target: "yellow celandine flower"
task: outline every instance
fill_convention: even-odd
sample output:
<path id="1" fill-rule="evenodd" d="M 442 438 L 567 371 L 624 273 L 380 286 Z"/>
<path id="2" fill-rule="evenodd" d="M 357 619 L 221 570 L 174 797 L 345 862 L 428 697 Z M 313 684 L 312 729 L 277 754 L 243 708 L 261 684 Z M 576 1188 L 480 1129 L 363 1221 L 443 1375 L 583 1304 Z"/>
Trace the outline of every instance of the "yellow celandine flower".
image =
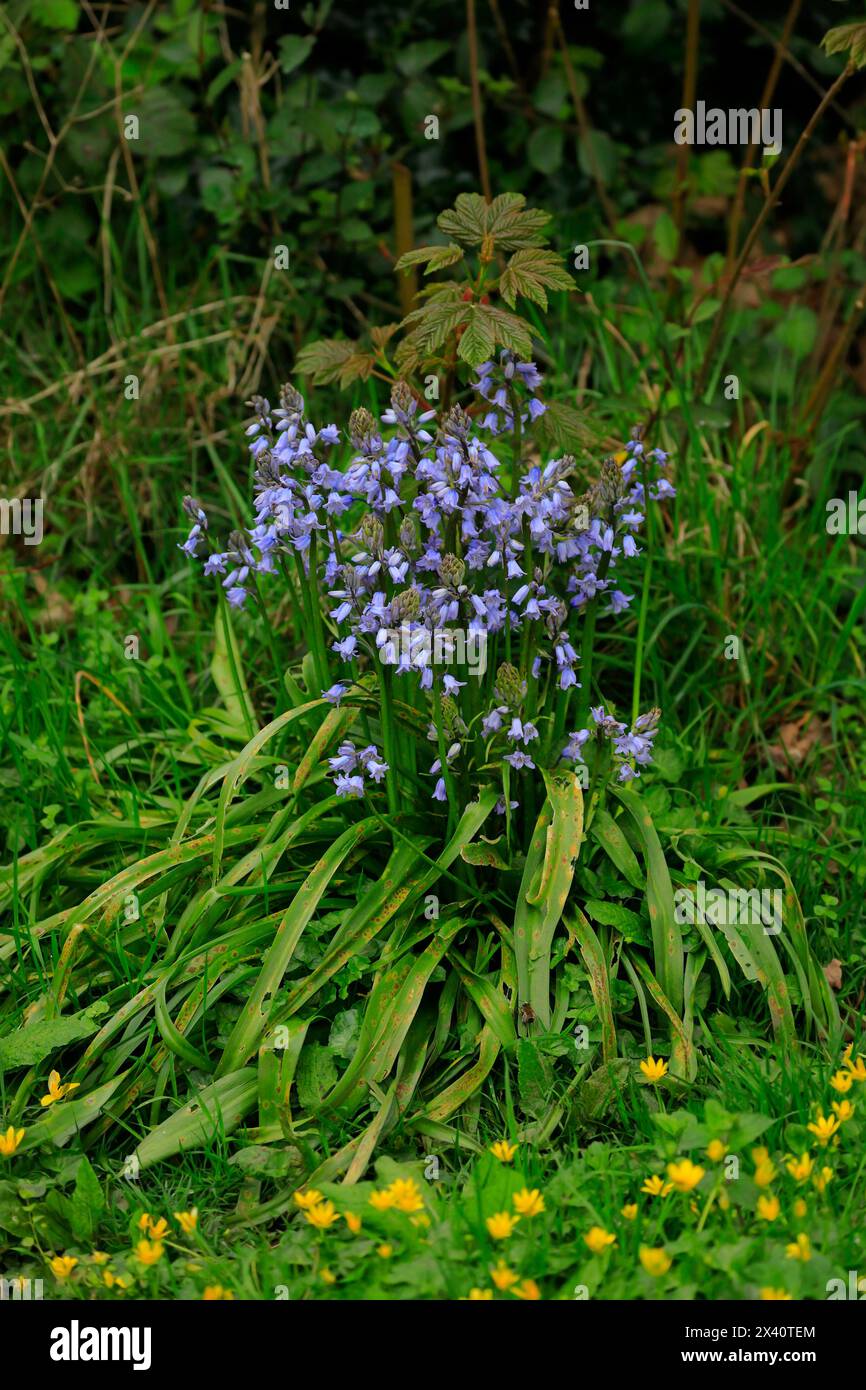
<path id="1" fill-rule="evenodd" d="M 853 1077 L 849 1071 L 840 1070 L 831 1077 L 830 1084 L 838 1093 L 845 1093 L 850 1090 L 853 1084 Z"/>
<path id="2" fill-rule="evenodd" d="M 849 1100 L 832 1103 L 832 1109 L 835 1113 L 841 1125 L 851 1119 L 854 1115 L 855 1107 Z"/>
<path id="3" fill-rule="evenodd" d="M 301 1210 L 307 1210 L 315 1206 L 324 1200 L 322 1193 L 315 1189 L 310 1189 L 306 1191 L 302 1190 L 294 1192 L 294 1201 Z"/>
<path id="4" fill-rule="evenodd" d="M 40 1099 L 40 1104 L 45 1107 L 63 1099 L 68 1094 L 79 1087 L 80 1083 L 61 1083 L 59 1071 L 54 1070 L 49 1074 L 48 1087 L 48 1093 Z"/>
<path id="5" fill-rule="evenodd" d="M 519 1215 L 531 1218 L 544 1212 L 545 1208 L 543 1197 L 538 1189 L 530 1190 L 526 1187 L 512 1196 L 513 1204 Z"/>
<path id="6" fill-rule="evenodd" d="M 221 1284 L 207 1285 L 202 1294 L 202 1301 L 234 1301 L 234 1295 L 232 1291 L 224 1288 Z"/>
<path id="7" fill-rule="evenodd" d="M 661 1059 L 656 1059 L 650 1056 L 644 1061 L 640 1062 L 640 1070 L 651 1084 L 656 1084 L 662 1079 L 668 1070 L 668 1063 Z"/>
<path id="8" fill-rule="evenodd" d="M 607 1248 L 616 1243 L 616 1237 L 599 1226 L 593 1226 L 583 1237 L 584 1242 L 593 1254 L 601 1254 Z"/>
<path id="9" fill-rule="evenodd" d="M 131 1287 L 133 1280 L 127 1276 L 118 1276 L 113 1274 L 111 1270 L 107 1269 L 103 1271 L 103 1282 L 105 1286 L 110 1289 L 115 1287 L 122 1292 Z"/>
<path id="10" fill-rule="evenodd" d="M 52 1272 L 58 1280 L 64 1280 L 68 1278 L 79 1261 L 76 1257 L 63 1255 L 53 1257 L 48 1264 Z"/>
<path id="11" fill-rule="evenodd" d="M 373 1191 L 369 1198 L 369 1202 L 376 1210 L 383 1211 L 388 1209 L 394 1206 L 394 1197 L 393 1192 L 389 1189 Z"/>
<path id="12" fill-rule="evenodd" d="M 799 1158 L 790 1160 L 786 1165 L 787 1170 L 792 1177 L 798 1182 L 806 1182 L 812 1173 L 813 1165 L 813 1160 L 810 1154 L 804 1152 Z"/>
<path id="13" fill-rule="evenodd" d="M 193 1233 L 197 1226 L 198 1218 L 198 1214 L 197 1207 L 193 1207 L 188 1211 L 178 1211 L 174 1212 L 174 1217 L 180 1226 L 184 1234 L 189 1235 Z"/>
<path id="14" fill-rule="evenodd" d="M 150 1221 L 149 1226 L 149 1233 L 152 1239 L 159 1241 L 169 1233 L 169 1225 L 165 1218 L 160 1218 L 157 1222 Z"/>
<path id="15" fill-rule="evenodd" d="M 398 1210 L 409 1213 L 423 1210 L 423 1199 L 420 1191 L 414 1179 L 396 1179 L 388 1188 L 393 1200 L 393 1206 Z"/>
<path id="16" fill-rule="evenodd" d="M 430 1223 L 430 1218 L 424 1211 L 410 1217 L 410 1224 L 416 1227 L 422 1228 L 429 1227 Z"/>
<path id="17" fill-rule="evenodd" d="M 752 1149 L 751 1154 L 754 1163 L 756 1167 L 770 1160 L 769 1150 L 766 1147 L 758 1146 Z"/>
<path id="18" fill-rule="evenodd" d="M 304 1210 L 304 1214 L 306 1221 L 317 1229 L 326 1230 L 341 1218 L 331 1200 L 320 1202 L 308 1209 Z"/>
<path id="19" fill-rule="evenodd" d="M 830 1167 L 826 1166 L 822 1168 L 821 1173 L 814 1176 L 813 1180 L 813 1184 L 819 1193 L 823 1193 L 828 1183 L 833 1178 L 833 1171 Z"/>
<path id="20" fill-rule="evenodd" d="M 777 1175 L 777 1170 L 771 1160 L 768 1158 L 759 1163 L 755 1169 L 754 1178 L 755 1184 L 760 1187 L 769 1187 Z"/>
<path id="21" fill-rule="evenodd" d="M 866 1081 L 866 1060 L 862 1056 L 858 1055 L 856 1061 L 852 1061 L 853 1044 L 849 1044 L 843 1054 L 842 1061 L 842 1065 L 851 1075 L 852 1081 L 860 1083 Z"/>
<path id="22" fill-rule="evenodd" d="M 805 1200 L 801 1199 L 796 1200 L 793 1206 L 793 1213 L 796 1218 L 802 1220 L 808 1213 L 808 1206 Z"/>
<path id="23" fill-rule="evenodd" d="M 722 1191 L 719 1195 L 717 1200 L 717 1204 L 720 1210 L 727 1211 L 730 1206 L 730 1200 L 726 1192 Z"/>
<path id="24" fill-rule="evenodd" d="M 519 1282 L 519 1275 L 509 1268 L 504 1260 L 500 1259 L 495 1267 L 490 1270 L 491 1277 L 498 1290 L 502 1291 L 506 1291 L 514 1285 Z"/>
<path id="25" fill-rule="evenodd" d="M 105 1252 L 94 1250 L 90 1256 L 90 1260 L 95 1264 L 99 1266 L 106 1264 L 110 1260 L 110 1255 Z"/>
<path id="26" fill-rule="evenodd" d="M 11 1157 L 17 1150 L 25 1134 L 25 1129 L 21 1128 L 16 1130 L 13 1126 L 9 1126 L 5 1134 L 0 1134 L 0 1155 L 7 1157 Z"/>
<path id="27" fill-rule="evenodd" d="M 150 1226 L 152 1218 L 149 1213 L 145 1212 L 139 1217 L 137 1224 L 138 1229 L 143 1232 L 147 1232 Z"/>
<path id="28" fill-rule="evenodd" d="M 377 1255 L 381 1258 L 386 1259 L 391 1257 L 393 1253 L 393 1248 L 390 1244 L 384 1243 L 377 1247 Z"/>
<path id="29" fill-rule="evenodd" d="M 663 1248 L 651 1248 L 641 1244 L 639 1251 L 640 1262 L 646 1272 L 653 1277 L 660 1277 L 664 1275 L 671 1269 L 672 1259 Z"/>
<path id="30" fill-rule="evenodd" d="M 164 1253 L 164 1246 L 158 1241 L 143 1239 L 138 1241 L 134 1249 L 135 1256 L 144 1266 L 151 1266 L 158 1262 Z"/>
<path id="31" fill-rule="evenodd" d="M 763 1195 L 758 1198 L 757 1205 L 758 1215 L 764 1220 L 771 1222 L 775 1220 L 779 1215 L 781 1209 L 779 1199 L 774 1195 Z"/>
<path id="32" fill-rule="evenodd" d="M 840 1122 L 837 1116 L 826 1117 L 820 1112 L 815 1121 L 808 1124 L 807 1129 L 814 1134 L 821 1145 L 827 1144 L 840 1127 Z"/>
<path id="33" fill-rule="evenodd" d="M 474 1286 L 470 1291 L 466 1301 L 493 1301 L 493 1291 L 490 1289 L 481 1289 Z"/>
<path id="34" fill-rule="evenodd" d="M 531 1279 L 524 1279 L 521 1283 L 515 1284 L 510 1290 L 513 1295 L 525 1301 L 537 1301 L 541 1299 L 541 1292 L 536 1282 Z"/>
<path id="35" fill-rule="evenodd" d="M 762 1301 L 792 1301 L 792 1295 L 783 1289 L 767 1286 L 760 1289 L 760 1297 Z"/>
<path id="36" fill-rule="evenodd" d="M 632 1221 L 636 1219 L 638 1212 L 638 1205 L 635 1203 L 624 1205 L 621 1210 L 621 1214 L 625 1220 Z"/>
<path id="37" fill-rule="evenodd" d="M 715 1139 L 711 1141 L 706 1150 L 706 1156 L 710 1161 L 717 1162 L 721 1161 L 727 1154 L 727 1147 L 720 1139 Z"/>
<path id="38" fill-rule="evenodd" d="M 519 1217 L 513 1216 L 507 1212 L 500 1212 L 486 1219 L 485 1223 L 492 1238 L 497 1239 L 506 1239 L 510 1237 L 519 1221 Z"/>
<path id="39" fill-rule="evenodd" d="M 362 1220 L 361 1216 L 353 1212 L 345 1212 L 344 1218 L 349 1229 L 353 1234 L 358 1234 L 362 1227 Z"/>
<path id="40" fill-rule="evenodd" d="M 796 1241 L 791 1243 L 786 1246 L 786 1254 L 787 1258 L 807 1262 L 811 1259 L 811 1248 L 808 1236 L 804 1233 L 799 1233 L 796 1238 Z"/>
<path id="41" fill-rule="evenodd" d="M 320 1271 L 320 1279 L 327 1285 L 332 1285 L 336 1283 L 336 1277 L 330 1269 L 324 1266 Z"/>
<path id="42" fill-rule="evenodd" d="M 508 1163 L 512 1161 L 516 1153 L 519 1146 L 502 1139 L 493 1144 L 490 1148 L 490 1152 L 501 1162 Z"/>
<path id="43" fill-rule="evenodd" d="M 664 1181 L 660 1175 L 652 1175 L 646 1179 L 642 1185 L 641 1190 L 644 1194 L 651 1196 L 667 1196 L 673 1189 L 672 1184 Z"/>
<path id="44" fill-rule="evenodd" d="M 685 1158 L 678 1162 L 670 1162 L 667 1166 L 668 1176 L 676 1190 L 683 1193 L 687 1193 L 697 1186 L 705 1174 L 705 1168 L 694 1164 L 690 1159 Z"/>

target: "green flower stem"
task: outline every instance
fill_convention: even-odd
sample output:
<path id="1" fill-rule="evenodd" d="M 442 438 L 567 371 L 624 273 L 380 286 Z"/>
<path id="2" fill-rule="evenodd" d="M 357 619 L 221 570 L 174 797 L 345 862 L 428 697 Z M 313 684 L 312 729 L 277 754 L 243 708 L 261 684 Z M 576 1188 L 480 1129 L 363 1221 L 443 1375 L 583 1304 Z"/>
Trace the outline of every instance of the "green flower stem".
<path id="1" fill-rule="evenodd" d="M 388 765 L 388 771 L 386 775 L 386 787 L 389 816 L 396 817 L 399 811 L 399 800 L 397 779 L 399 754 L 395 737 L 395 726 L 391 682 L 392 672 L 390 667 L 377 660 L 375 664 L 381 699 L 380 720 L 382 731 L 384 757 Z"/>
<path id="2" fill-rule="evenodd" d="M 453 776 L 447 762 L 447 749 L 442 714 L 440 693 L 434 682 L 432 690 L 434 713 L 434 719 L 437 735 L 438 752 L 441 768 L 441 774 L 445 782 L 448 808 L 448 833 L 450 837 L 456 825 L 457 807 L 457 795 Z"/>

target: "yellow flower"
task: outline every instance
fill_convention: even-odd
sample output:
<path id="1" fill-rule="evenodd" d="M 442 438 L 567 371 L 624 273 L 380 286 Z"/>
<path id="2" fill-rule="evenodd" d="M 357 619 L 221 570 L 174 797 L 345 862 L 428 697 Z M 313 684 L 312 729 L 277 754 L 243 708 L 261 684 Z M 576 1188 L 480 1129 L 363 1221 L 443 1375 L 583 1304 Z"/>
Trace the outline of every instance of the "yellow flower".
<path id="1" fill-rule="evenodd" d="M 843 1061 L 846 1068 L 850 1075 L 853 1082 L 860 1083 L 866 1081 L 866 1059 L 859 1055 L 855 1063 L 850 1060 L 851 1048 L 849 1047 L 846 1051 Z"/>
<path id="2" fill-rule="evenodd" d="M 810 1154 L 804 1152 L 799 1159 L 791 1159 L 786 1165 L 787 1170 L 792 1177 L 798 1182 L 803 1182 L 809 1179 L 812 1172 L 813 1164 L 813 1160 Z"/>
<path id="3" fill-rule="evenodd" d="M 373 1191 L 369 1198 L 369 1202 L 376 1210 L 383 1211 L 388 1209 L 394 1206 L 394 1194 L 390 1189 Z"/>
<path id="4" fill-rule="evenodd" d="M 412 1216 L 410 1216 L 410 1224 L 416 1227 L 423 1228 L 430 1226 L 430 1217 L 424 1212 Z"/>
<path id="5" fill-rule="evenodd" d="M 202 1301 L 234 1301 L 234 1295 L 232 1291 L 225 1289 L 221 1284 L 207 1285 L 202 1294 Z"/>
<path id="6" fill-rule="evenodd" d="M 760 1297 L 762 1301 L 792 1301 L 792 1295 L 782 1289 L 767 1286 L 760 1289 Z"/>
<path id="7" fill-rule="evenodd" d="M 188 1211 L 178 1211 L 174 1212 L 174 1217 L 180 1226 L 184 1234 L 189 1235 L 193 1233 L 197 1226 L 198 1218 L 198 1214 L 197 1207 L 193 1207 Z"/>
<path id="8" fill-rule="evenodd" d="M 515 1227 L 520 1219 L 507 1212 L 500 1212 L 486 1219 L 486 1226 L 492 1238 L 497 1239 L 507 1239 L 512 1235 Z"/>
<path id="9" fill-rule="evenodd" d="M 96 1250 L 90 1254 L 90 1260 L 95 1264 L 99 1266 L 106 1264 L 110 1258 L 109 1254 Z"/>
<path id="10" fill-rule="evenodd" d="M 694 1164 L 690 1159 L 685 1158 L 678 1162 L 670 1162 L 667 1166 L 667 1171 L 673 1185 L 679 1192 L 687 1193 L 697 1186 L 705 1174 L 705 1168 Z"/>
<path id="11" fill-rule="evenodd" d="M 10 1157 L 15 1153 L 21 1142 L 26 1131 L 22 1128 L 17 1130 L 10 1125 L 5 1134 L 0 1134 L 0 1155 L 6 1157 Z"/>
<path id="12" fill-rule="evenodd" d="M 330 1269 L 323 1267 L 320 1272 L 320 1277 L 323 1283 L 327 1285 L 332 1285 L 336 1283 L 336 1277 Z"/>
<path id="13" fill-rule="evenodd" d="M 134 1252 L 137 1259 L 146 1266 L 154 1265 L 162 1256 L 164 1252 L 164 1246 L 158 1241 L 151 1242 L 145 1238 L 137 1242 Z"/>
<path id="14" fill-rule="evenodd" d="M 531 1279 L 524 1279 L 521 1283 L 514 1285 L 511 1289 L 512 1294 L 525 1301 L 537 1301 L 541 1299 L 541 1292 L 536 1282 Z"/>
<path id="15" fill-rule="evenodd" d="M 323 1201 L 323 1194 L 315 1189 L 310 1189 L 305 1191 L 301 1190 L 294 1193 L 294 1201 L 300 1209 L 305 1211 L 315 1206 Z"/>
<path id="16" fill-rule="evenodd" d="M 525 1188 L 513 1195 L 512 1201 L 516 1211 L 522 1216 L 530 1218 L 542 1213 L 545 1209 L 543 1197 L 538 1189 L 530 1190 Z"/>
<path id="17" fill-rule="evenodd" d="M 668 1063 L 660 1059 L 656 1059 L 649 1057 L 640 1063 L 640 1070 L 651 1084 L 657 1084 L 664 1076 L 668 1070 Z"/>
<path id="18" fill-rule="evenodd" d="M 802 1220 L 808 1214 L 808 1206 L 805 1200 L 799 1198 L 793 1205 L 793 1213 L 796 1218 Z"/>
<path id="19" fill-rule="evenodd" d="M 852 1118 L 854 1113 L 855 1107 L 849 1100 L 832 1103 L 832 1109 L 835 1113 L 841 1125 Z"/>
<path id="20" fill-rule="evenodd" d="M 390 1244 L 384 1243 L 377 1247 L 377 1254 L 380 1258 L 385 1259 L 390 1258 L 393 1253 L 393 1248 Z"/>
<path id="21" fill-rule="evenodd" d="M 616 1237 L 599 1226 L 593 1226 L 583 1237 L 584 1242 L 593 1254 L 600 1254 L 608 1247 L 616 1243 Z"/>
<path id="22" fill-rule="evenodd" d="M 80 1083 L 67 1083 L 61 1084 L 59 1071 L 53 1070 L 50 1074 L 48 1082 L 48 1093 L 40 1099 L 40 1104 L 45 1107 L 63 1099 L 68 1094 L 79 1087 Z"/>
<path id="23" fill-rule="evenodd" d="M 150 1221 L 149 1226 L 149 1234 L 153 1239 L 158 1241 L 162 1239 L 165 1235 L 169 1234 L 169 1227 L 165 1218 L 160 1218 L 157 1222 Z"/>
<path id="24" fill-rule="evenodd" d="M 786 1256 L 790 1259 L 806 1262 L 811 1259 L 811 1249 L 808 1235 L 801 1233 L 796 1236 L 796 1241 L 786 1246 Z"/>
<path id="25" fill-rule="evenodd" d="M 720 1210 L 725 1211 L 729 1209 L 730 1205 L 730 1200 L 726 1192 L 722 1191 L 719 1195 L 717 1200 L 717 1204 Z"/>
<path id="26" fill-rule="evenodd" d="M 138 1229 L 143 1232 L 147 1232 L 151 1224 L 152 1219 L 149 1213 L 145 1212 L 139 1217 L 137 1224 Z"/>
<path id="27" fill-rule="evenodd" d="M 711 1141 L 706 1150 L 706 1155 L 710 1161 L 717 1162 L 721 1161 L 727 1153 L 727 1147 L 720 1139 L 715 1139 Z"/>
<path id="28" fill-rule="evenodd" d="M 344 1218 L 349 1229 L 353 1234 L 358 1234 L 362 1226 L 362 1219 L 357 1213 L 351 1212 L 345 1212 Z"/>
<path id="29" fill-rule="evenodd" d="M 468 1296 L 467 1301 L 493 1301 L 493 1291 L 490 1289 L 481 1289 L 473 1286 Z"/>
<path id="30" fill-rule="evenodd" d="M 309 1224 L 313 1225 L 316 1229 L 325 1230 L 340 1219 L 332 1201 L 320 1201 L 314 1206 L 304 1211 L 305 1218 Z"/>
<path id="31" fill-rule="evenodd" d="M 103 1282 L 104 1286 L 110 1289 L 116 1287 L 122 1292 L 129 1288 L 133 1282 L 128 1276 L 115 1276 L 110 1269 L 105 1269 L 103 1272 Z"/>
<path id="32" fill-rule="evenodd" d="M 814 1176 L 813 1183 L 819 1193 L 823 1193 L 827 1184 L 833 1177 L 833 1171 L 830 1167 L 826 1166 L 822 1168 L 821 1173 Z"/>
<path id="33" fill-rule="evenodd" d="M 511 1144 L 507 1141 L 503 1139 L 493 1144 L 489 1149 L 495 1158 L 504 1163 L 512 1162 L 518 1148 L 518 1144 Z"/>
<path id="34" fill-rule="evenodd" d="M 835 1116 L 826 1117 L 820 1112 L 815 1121 L 808 1124 L 807 1129 L 816 1136 L 819 1143 L 825 1146 L 830 1140 L 840 1127 L 840 1120 Z"/>
<path id="35" fill-rule="evenodd" d="M 638 1212 L 638 1206 L 635 1202 L 631 1204 L 626 1204 L 621 1210 L 621 1215 L 628 1221 L 632 1221 L 636 1219 Z"/>
<path id="36" fill-rule="evenodd" d="M 76 1257 L 68 1256 L 55 1256 L 49 1261 L 49 1266 L 57 1279 L 62 1281 L 68 1278 L 79 1261 Z"/>
<path id="37" fill-rule="evenodd" d="M 840 1070 L 831 1077 L 830 1084 L 834 1089 L 840 1093 L 845 1093 L 851 1089 L 854 1079 L 850 1072 Z"/>
<path id="38" fill-rule="evenodd" d="M 767 1158 L 758 1163 L 754 1175 L 754 1180 L 757 1186 L 762 1187 L 768 1187 L 777 1175 L 777 1171 L 771 1160 Z"/>
<path id="39" fill-rule="evenodd" d="M 391 1184 L 388 1190 L 392 1196 L 394 1208 L 409 1213 L 423 1210 L 423 1198 L 414 1179 L 398 1179 Z"/>
<path id="40" fill-rule="evenodd" d="M 639 1252 L 640 1261 L 645 1271 L 653 1277 L 660 1277 L 666 1274 L 672 1266 L 672 1260 L 663 1248 L 651 1248 L 641 1244 Z"/>
<path id="41" fill-rule="evenodd" d="M 778 1198 L 774 1195 L 767 1195 L 758 1197 L 757 1206 L 758 1215 L 763 1219 L 769 1222 L 773 1221 L 779 1216 L 780 1210 L 780 1203 Z"/>
<path id="42" fill-rule="evenodd" d="M 767 1147 L 759 1146 L 752 1149 L 751 1154 L 754 1163 L 756 1167 L 769 1161 L 770 1156 Z"/>
<path id="43" fill-rule="evenodd" d="M 650 1196 L 667 1196 L 673 1189 L 672 1183 L 666 1183 L 660 1175 L 653 1175 L 646 1179 L 641 1188 L 641 1192 Z"/>
<path id="44" fill-rule="evenodd" d="M 491 1278 L 499 1291 L 506 1291 L 519 1281 L 519 1276 L 509 1268 L 504 1260 L 500 1259 L 495 1267 L 491 1269 Z"/>

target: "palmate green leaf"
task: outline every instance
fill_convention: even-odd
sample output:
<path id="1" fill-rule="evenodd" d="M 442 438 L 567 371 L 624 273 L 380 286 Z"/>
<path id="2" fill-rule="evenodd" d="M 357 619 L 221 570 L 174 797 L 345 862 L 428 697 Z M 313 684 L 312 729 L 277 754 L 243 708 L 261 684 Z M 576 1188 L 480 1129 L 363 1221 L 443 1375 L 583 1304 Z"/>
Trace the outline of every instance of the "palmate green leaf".
<path id="1" fill-rule="evenodd" d="M 458 345 L 458 357 L 474 367 L 490 358 L 493 354 L 495 347 L 495 337 L 491 326 L 484 313 L 484 306 L 471 305 L 468 323 Z"/>
<path id="2" fill-rule="evenodd" d="M 822 40 L 822 46 L 828 55 L 848 52 L 850 59 L 858 69 L 866 66 L 866 22 L 861 21 L 835 27 L 827 32 Z"/>
<path id="3" fill-rule="evenodd" d="M 541 230 L 550 219 L 550 214 L 537 209 L 526 209 L 524 196 L 513 192 L 500 195 L 488 205 L 482 195 L 465 193 L 459 195 L 453 208 L 441 213 L 436 222 L 442 232 L 465 245 L 473 246 L 480 245 L 490 236 L 498 249 L 515 250 L 541 244 L 544 239 Z"/>
<path id="4" fill-rule="evenodd" d="M 584 414 L 566 402 L 550 402 L 546 411 L 535 421 L 534 430 L 541 449 L 575 452 L 579 449 L 594 448 L 597 441 L 595 432 L 588 424 Z"/>
<path id="5" fill-rule="evenodd" d="M 337 382 L 344 388 L 356 380 L 367 380 L 375 365 L 375 354 L 365 351 L 354 341 L 326 339 L 314 343 L 301 350 L 296 359 L 296 371 L 302 376 L 310 376 L 316 385 L 328 385 Z"/>
<path id="6" fill-rule="evenodd" d="M 463 248 L 453 243 L 444 246 L 432 245 L 415 249 L 405 253 L 400 257 L 395 266 L 395 271 L 407 271 L 413 266 L 427 262 L 425 274 L 429 274 L 451 265 L 462 259 L 465 253 Z"/>
<path id="7" fill-rule="evenodd" d="M 547 310 L 548 304 L 546 289 L 559 289 L 568 290 L 575 287 L 575 282 L 564 268 L 561 259 L 555 252 L 539 248 L 527 248 L 516 252 L 510 259 L 500 279 L 499 288 L 503 299 L 514 309 L 518 295 L 527 298 Z"/>

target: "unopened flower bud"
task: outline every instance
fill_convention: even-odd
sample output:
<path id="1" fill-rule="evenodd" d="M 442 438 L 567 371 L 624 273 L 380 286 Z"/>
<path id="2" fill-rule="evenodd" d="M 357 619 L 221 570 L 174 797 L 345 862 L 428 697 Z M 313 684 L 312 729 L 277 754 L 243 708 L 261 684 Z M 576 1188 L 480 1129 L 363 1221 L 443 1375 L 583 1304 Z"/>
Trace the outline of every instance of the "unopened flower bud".
<path id="1" fill-rule="evenodd" d="M 465 563 L 452 553 L 447 553 L 443 557 L 438 567 L 438 576 L 446 587 L 457 588 L 462 584 L 465 573 Z"/>

